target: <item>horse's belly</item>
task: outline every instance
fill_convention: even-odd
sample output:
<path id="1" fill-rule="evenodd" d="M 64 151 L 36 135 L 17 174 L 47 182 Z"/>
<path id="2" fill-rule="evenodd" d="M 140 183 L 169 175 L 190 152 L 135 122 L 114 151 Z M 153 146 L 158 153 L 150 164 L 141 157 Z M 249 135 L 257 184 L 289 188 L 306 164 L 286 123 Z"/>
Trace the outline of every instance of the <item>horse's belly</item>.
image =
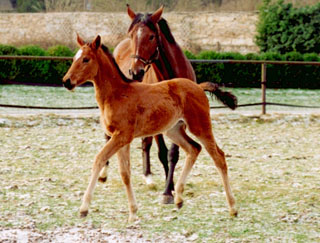
<path id="1" fill-rule="evenodd" d="M 141 137 L 157 135 L 166 131 L 173 127 L 178 121 L 181 118 L 179 114 L 180 113 L 179 111 L 175 112 L 171 112 L 165 111 L 167 112 L 154 112 L 150 114 L 151 115 L 138 120 L 137 125 L 135 131 L 136 131 L 135 136 L 136 137 Z"/>

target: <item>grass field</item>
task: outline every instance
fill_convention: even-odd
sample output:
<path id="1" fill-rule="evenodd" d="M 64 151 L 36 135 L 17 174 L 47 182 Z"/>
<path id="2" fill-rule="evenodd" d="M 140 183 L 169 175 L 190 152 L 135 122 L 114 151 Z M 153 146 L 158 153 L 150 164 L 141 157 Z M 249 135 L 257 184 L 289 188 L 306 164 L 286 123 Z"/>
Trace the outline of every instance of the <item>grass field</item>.
<path id="1" fill-rule="evenodd" d="M 231 183 L 239 209 L 239 215 L 236 219 L 229 216 L 221 181 L 207 153 L 202 151 L 188 179 L 184 195 L 185 203 L 181 210 L 177 210 L 174 205 L 164 205 L 160 204 L 164 183 L 163 170 L 156 156 L 157 151 L 153 145 L 151 157 L 154 180 L 157 186 L 150 189 L 143 183 L 140 142 L 136 139 L 131 147 L 132 178 L 139 209 L 138 214 L 139 220 L 132 224 L 127 224 L 127 200 L 118 171 L 117 160 L 112 157 L 107 184 L 98 184 L 88 217 L 84 219 L 79 218 L 78 210 L 83 193 L 87 185 L 94 156 L 104 144 L 104 136 L 96 115 L 86 116 L 76 116 L 43 114 L 20 116 L 0 113 L 0 241 L 15 241 L 22 237 L 28 237 L 30 242 L 48 240 L 59 242 L 96 242 L 100 240 L 142 242 L 152 241 L 159 242 L 320 242 L 320 183 L 319 179 L 320 167 L 320 114 L 274 114 L 261 117 L 244 115 L 222 114 L 212 116 L 213 130 L 218 143 L 226 153 L 229 166 Z M 69 105 L 95 105 L 91 88 L 78 89 L 82 94 L 66 92 L 62 89 L 53 88 L 49 95 L 48 90 L 39 92 L 40 86 L 33 92 L 31 87 L 19 91 L 13 86 L 1 87 L 1 102 L 11 101 L 10 96 L 23 104 L 44 105 L 49 96 L 55 97 L 53 105 L 67 106 L 64 96 L 75 102 Z M 297 97 L 288 99 L 292 101 L 308 96 L 311 100 L 319 99 L 318 91 L 292 91 Z M 182 151 L 176 174 L 180 174 L 185 155 Z M 243 90 L 233 90 L 238 95 L 249 93 L 251 98 L 256 91 Z M 25 96 L 27 92 L 30 99 L 19 99 L 14 96 Z M 281 93 L 282 100 L 286 91 L 272 91 Z M 9 95 L 8 89 L 13 89 L 16 93 Z M 36 93 L 46 94 L 44 98 Z"/>

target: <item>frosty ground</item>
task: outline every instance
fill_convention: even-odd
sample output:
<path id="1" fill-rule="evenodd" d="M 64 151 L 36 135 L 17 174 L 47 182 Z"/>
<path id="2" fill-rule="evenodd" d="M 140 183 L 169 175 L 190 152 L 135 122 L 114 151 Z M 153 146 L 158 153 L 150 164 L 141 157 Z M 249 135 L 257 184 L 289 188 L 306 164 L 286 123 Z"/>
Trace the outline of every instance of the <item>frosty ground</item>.
<path id="1" fill-rule="evenodd" d="M 127 223 L 128 212 L 126 195 L 118 171 L 117 158 L 112 158 L 107 184 L 98 184 L 88 217 L 84 219 L 79 218 L 78 210 L 83 193 L 87 185 L 94 156 L 105 143 L 97 114 L 93 113 L 76 115 L 60 114 L 47 114 L 19 115 L 2 113 L 0 119 L 0 242 L 104 242 L 153 242 L 262 242 L 275 241 L 298 242 L 320 242 L 320 236 L 320 144 L 319 140 L 320 128 L 320 113 L 312 114 L 274 113 L 261 117 L 256 115 L 237 113 L 213 114 L 212 119 L 214 133 L 218 143 L 226 153 L 230 172 L 231 183 L 239 209 L 239 215 L 236 219 L 229 216 L 220 177 L 205 150 L 201 153 L 187 182 L 184 207 L 178 211 L 174 205 L 164 205 L 160 204 L 164 183 L 164 172 L 157 158 L 156 145 L 152 149 L 152 169 L 156 186 L 149 188 L 144 184 L 142 177 L 141 144 L 139 139 L 135 140 L 131 147 L 132 180 L 139 208 L 137 221 L 131 224 Z M 185 154 L 181 152 L 180 160 L 175 175 L 180 174 Z"/>

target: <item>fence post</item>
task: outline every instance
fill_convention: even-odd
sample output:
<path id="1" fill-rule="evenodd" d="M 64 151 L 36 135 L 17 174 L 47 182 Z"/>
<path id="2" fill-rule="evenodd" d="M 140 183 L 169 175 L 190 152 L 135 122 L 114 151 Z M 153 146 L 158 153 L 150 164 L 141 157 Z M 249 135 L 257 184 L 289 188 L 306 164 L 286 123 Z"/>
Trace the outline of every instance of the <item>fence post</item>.
<path id="1" fill-rule="evenodd" d="M 262 100 L 262 114 L 265 115 L 266 113 L 266 80 L 267 82 L 266 78 L 266 74 L 267 70 L 266 71 L 267 66 L 266 63 L 262 63 L 261 66 L 261 84 Z"/>

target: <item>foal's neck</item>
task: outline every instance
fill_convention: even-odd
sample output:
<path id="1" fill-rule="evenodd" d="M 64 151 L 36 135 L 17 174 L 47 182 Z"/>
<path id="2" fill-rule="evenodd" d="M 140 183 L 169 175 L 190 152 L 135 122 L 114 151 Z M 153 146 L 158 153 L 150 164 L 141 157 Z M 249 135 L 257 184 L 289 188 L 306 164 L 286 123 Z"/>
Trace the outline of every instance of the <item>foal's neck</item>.
<path id="1" fill-rule="evenodd" d="M 98 58 L 98 64 L 99 64 L 97 76 L 95 77 L 94 84 L 97 102 L 98 102 L 100 109 L 103 109 L 106 104 L 112 102 L 112 100 L 116 98 L 127 90 L 125 89 L 129 84 L 125 82 L 120 72 L 115 63 L 111 54 L 105 54 L 101 49 L 97 56 Z"/>

